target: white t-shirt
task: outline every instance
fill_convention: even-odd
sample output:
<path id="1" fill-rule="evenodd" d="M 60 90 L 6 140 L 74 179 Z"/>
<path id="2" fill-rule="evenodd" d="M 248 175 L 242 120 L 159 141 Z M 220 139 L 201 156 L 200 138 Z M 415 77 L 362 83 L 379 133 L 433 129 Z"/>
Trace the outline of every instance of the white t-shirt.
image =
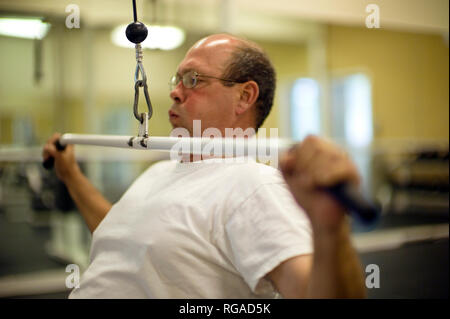
<path id="1" fill-rule="evenodd" d="M 273 298 L 278 296 L 273 286 L 264 276 L 282 262 L 295 256 L 312 253 L 311 227 L 308 218 L 294 200 L 278 170 L 249 159 L 244 163 L 237 163 L 231 159 L 211 159 L 192 163 L 178 163 L 174 161 L 159 162 L 148 169 L 140 176 L 112 208 L 93 233 L 90 257 L 91 263 L 82 276 L 79 288 L 72 291 L 70 298 Z"/>

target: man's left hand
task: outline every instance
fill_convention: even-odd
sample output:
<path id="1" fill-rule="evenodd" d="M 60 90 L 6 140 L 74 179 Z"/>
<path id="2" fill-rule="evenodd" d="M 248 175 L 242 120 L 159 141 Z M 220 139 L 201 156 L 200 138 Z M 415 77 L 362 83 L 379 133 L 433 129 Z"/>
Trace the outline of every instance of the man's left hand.
<path id="1" fill-rule="evenodd" d="M 343 182 L 356 184 L 360 184 L 360 179 L 357 169 L 345 151 L 330 142 L 315 136 L 309 136 L 299 143 L 280 159 L 280 168 L 287 183 L 296 200 L 301 207 L 306 210 L 312 224 L 313 230 L 317 232 L 337 230 L 342 224 L 345 218 L 346 209 L 333 198 L 325 189 L 326 188 Z"/>

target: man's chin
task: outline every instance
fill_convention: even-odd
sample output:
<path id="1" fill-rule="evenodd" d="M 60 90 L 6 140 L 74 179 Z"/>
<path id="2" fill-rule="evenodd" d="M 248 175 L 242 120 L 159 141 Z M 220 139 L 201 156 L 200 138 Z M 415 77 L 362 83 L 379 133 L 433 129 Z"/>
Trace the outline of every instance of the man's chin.
<path id="1" fill-rule="evenodd" d="M 170 123 L 172 127 L 172 131 L 176 129 L 183 128 L 188 130 L 189 131 L 187 128 L 180 123 L 178 123 L 175 121 L 170 120 Z"/>
<path id="2" fill-rule="evenodd" d="M 184 126 L 177 123 L 171 123 L 172 129 L 183 128 L 184 128 Z"/>
<path id="3" fill-rule="evenodd" d="M 169 121 L 172 126 L 172 128 L 176 128 L 180 127 L 180 125 L 177 120 L 178 120 L 178 117 L 169 117 Z"/>

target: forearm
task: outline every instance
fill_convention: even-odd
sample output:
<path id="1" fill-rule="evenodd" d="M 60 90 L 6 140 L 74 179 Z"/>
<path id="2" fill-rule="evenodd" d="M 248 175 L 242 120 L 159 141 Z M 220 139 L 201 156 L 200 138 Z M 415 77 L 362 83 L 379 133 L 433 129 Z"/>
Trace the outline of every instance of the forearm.
<path id="1" fill-rule="evenodd" d="M 347 221 L 343 221 L 339 227 L 332 231 L 328 231 L 313 230 L 314 244 L 314 249 L 313 266 L 307 292 L 307 298 L 362 298 L 366 297 L 366 293 L 363 274 L 360 261 L 356 252 L 351 243 L 349 227 Z"/>
<path id="2" fill-rule="evenodd" d="M 111 203 L 107 200 L 102 195 L 87 178 L 83 175 L 81 171 L 77 168 L 68 176 L 64 180 L 64 182 L 67 187 L 69 192 L 85 221 L 92 234 L 96 228 L 112 207 Z"/>

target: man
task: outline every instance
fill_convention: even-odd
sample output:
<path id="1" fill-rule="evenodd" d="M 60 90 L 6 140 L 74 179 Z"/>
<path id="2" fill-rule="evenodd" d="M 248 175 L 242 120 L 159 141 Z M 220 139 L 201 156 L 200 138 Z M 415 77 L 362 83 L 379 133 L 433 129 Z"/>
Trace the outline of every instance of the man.
<path id="1" fill-rule="evenodd" d="M 280 295 L 286 298 L 356 298 L 365 296 L 362 271 L 355 251 L 351 246 L 349 228 L 343 208 L 321 189 L 342 181 L 358 183 L 357 171 L 345 154 L 330 143 L 314 137 L 308 138 L 282 158 L 281 167 L 286 184 L 278 170 L 255 162 L 241 163 L 207 160 L 179 163 L 166 161 L 155 164 L 141 175 L 113 207 L 81 173 L 75 161 L 72 146 L 58 153 L 53 144 L 60 135 L 55 134 L 44 147 L 43 157 L 54 156 L 57 175 L 64 182 L 93 234 L 90 265 L 84 274 L 79 288 L 72 291 L 71 298 L 270 298 Z M 275 73 L 265 54 L 255 44 L 229 35 L 220 34 L 207 37 L 197 42 L 188 52 L 178 68 L 170 95 L 173 104 L 169 112 L 170 122 L 174 128 L 183 127 L 193 134 L 193 120 L 201 120 L 203 128 L 215 127 L 224 135 L 226 128 L 256 129 L 263 123 L 272 105 L 275 83 Z"/>

